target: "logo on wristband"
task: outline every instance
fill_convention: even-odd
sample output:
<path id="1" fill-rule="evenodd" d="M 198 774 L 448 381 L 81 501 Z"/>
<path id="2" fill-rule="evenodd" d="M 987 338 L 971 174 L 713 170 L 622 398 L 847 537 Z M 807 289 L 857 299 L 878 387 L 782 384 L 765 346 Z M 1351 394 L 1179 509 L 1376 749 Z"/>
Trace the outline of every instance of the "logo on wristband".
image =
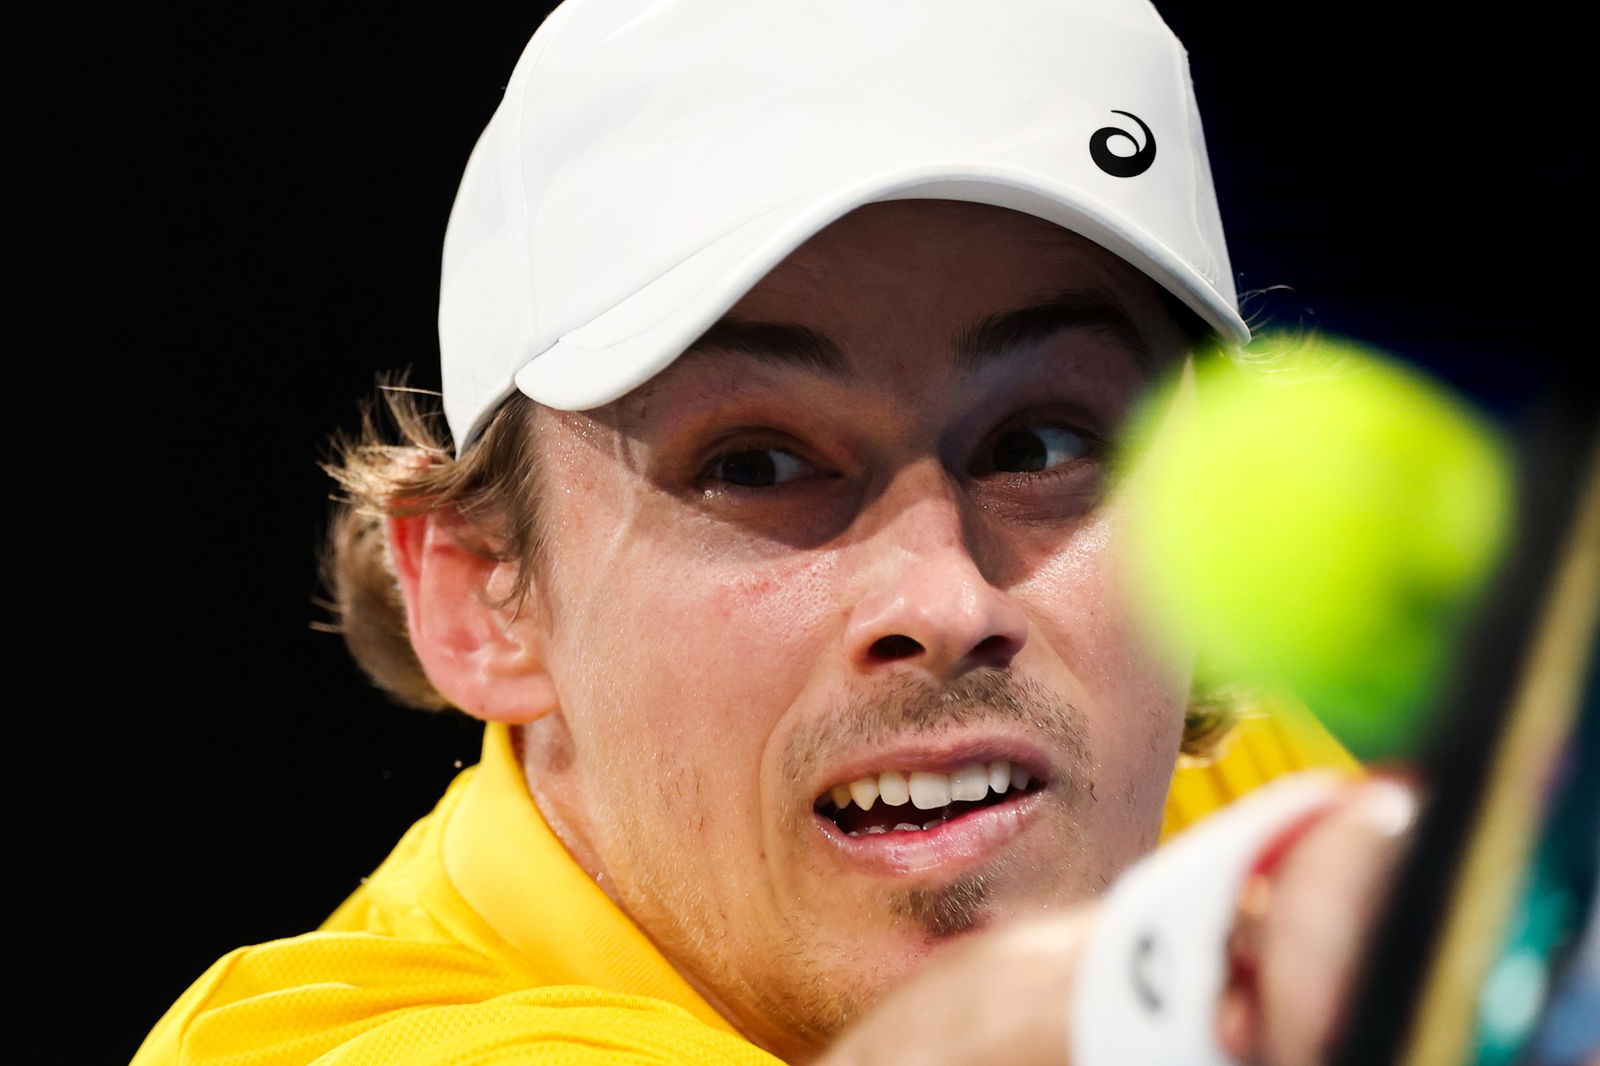
<path id="1" fill-rule="evenodd" d="M 1136 998 L 1150 1013 L 1155 1014 L 1162 1012 L 1166 999 L 1165 990 L 1170 980 L 1171 960 L 1163 943 L 1153 931 L 1146 931 L 1140 935 L 1134 945 L 1130 968 L 1130 975 Z"/>

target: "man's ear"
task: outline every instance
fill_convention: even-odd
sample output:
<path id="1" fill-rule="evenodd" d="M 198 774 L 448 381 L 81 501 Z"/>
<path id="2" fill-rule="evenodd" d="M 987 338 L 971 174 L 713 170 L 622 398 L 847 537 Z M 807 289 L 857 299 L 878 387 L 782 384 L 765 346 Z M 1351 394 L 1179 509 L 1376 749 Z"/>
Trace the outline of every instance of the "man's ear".
<path id="1" fill-rule="evenodd" d="M 558 709 L 558 700 L 544 663 L 534 596 L 526 604 L 497 605 L 510 587 L 515 565 L 496 561 L 464 545 L 451 527 L 459 521 L 451 512 L 429 512 L 421 515 L 388 518 L 386 525 L 390 553 L 404 599 L 410 639 L 422 667 L 437 690 L 455 706 L 483 720 L 527 723 Z"/>

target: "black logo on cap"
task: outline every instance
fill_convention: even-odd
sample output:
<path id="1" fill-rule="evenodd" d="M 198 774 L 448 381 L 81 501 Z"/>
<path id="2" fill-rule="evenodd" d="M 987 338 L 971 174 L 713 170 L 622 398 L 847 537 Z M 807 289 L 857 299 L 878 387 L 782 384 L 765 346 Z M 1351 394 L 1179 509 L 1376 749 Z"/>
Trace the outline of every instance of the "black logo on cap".
<path id="1" fill-rule="evenodd" d="M 1110 126 L 1099 128 L 1092 136 L 1089 144 L 1091 157 L 1097 166 L 1109 175 L 1126 178 L 1142 174 L 1152 165 L 1156 152 L 1156 144 L 1152 132 L 1142 120 L 1128 112 L 1113 109 L 1112 113 L 1123 115 L 1133 120 L 1144 134 L 1144 142 L 1142 146 L 1130 131 Z M 1131 142 L 1136 150 L 1132 155 L 1115 155 L 1109 148 L 1110 139 L 1119 137 Z"/>

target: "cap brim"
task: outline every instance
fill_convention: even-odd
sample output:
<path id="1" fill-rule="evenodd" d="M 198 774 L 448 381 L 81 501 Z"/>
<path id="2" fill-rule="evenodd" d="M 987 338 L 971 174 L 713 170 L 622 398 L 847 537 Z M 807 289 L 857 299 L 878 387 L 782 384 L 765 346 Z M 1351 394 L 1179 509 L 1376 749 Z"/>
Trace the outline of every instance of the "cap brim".
<path id="1" fill-rule="evenodd" d="M 1243 346 L 1251 337 L 1245 322 L 1216 288 L 1153 236 L 1133 226 L 1080 189 L 1031 175 L 1000 170 L 944 168 L 882 175 L 841 191 L 780 206 L 724 235 L 588 323 L 563 335 L 557 342 L 528 361 L 513 377 L 517 388 L 540 404 L 563 410 L 585 410 L 609 403 L 644 383 L 667 366 L 784 258 L 830 223 L 866 203 L 904 199 L 948 199 L 988 204 L 1036 215 L 1090 239 L 1154 279 L 1216 330 L 1226 343 Z"/>

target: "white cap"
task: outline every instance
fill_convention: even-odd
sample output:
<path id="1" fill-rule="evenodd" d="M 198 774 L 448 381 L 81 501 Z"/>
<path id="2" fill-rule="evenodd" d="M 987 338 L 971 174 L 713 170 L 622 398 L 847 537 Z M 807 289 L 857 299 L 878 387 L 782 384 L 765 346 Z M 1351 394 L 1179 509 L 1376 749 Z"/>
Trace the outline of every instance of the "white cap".
<path id="1" fill-rule="evenodd" d="M 445 238 L 439 319 L 445 411 L 459 448 L 474 438 L 489 414 L 514 389 L 558 409 L 588 409 L 620 397 L 664 368 L 783 258 L 833 220 L 868 202 L 929 197 L 991 204 L 1039 216 L 1087 237 L 1149 275 L 1233 344 L 1249 340 L 1237 303 L 1185 50 L 1145 0 L 671 0 L 567 0 L 529 42 L 467 166 Z"/>

